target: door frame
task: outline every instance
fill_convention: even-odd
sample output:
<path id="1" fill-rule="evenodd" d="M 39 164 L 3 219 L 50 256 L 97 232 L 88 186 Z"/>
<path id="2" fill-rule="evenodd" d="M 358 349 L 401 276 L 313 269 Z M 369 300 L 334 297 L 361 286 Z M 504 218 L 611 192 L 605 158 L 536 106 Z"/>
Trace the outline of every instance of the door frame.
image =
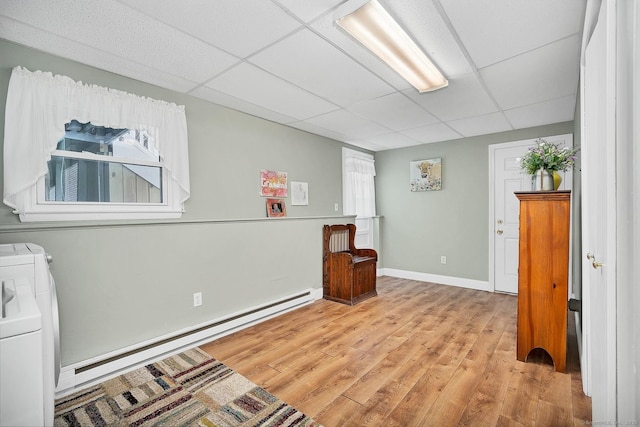
<path id="1" fill-rule="evenodd" d="M 494 238 L 496 230 L 495 229 L 495 164 L 494 160 L 496 150 L 521 146 L 528 146 L 535 142 L 538 138 L 551 139 L 561 139 L 565 140 L 567 144 L 573 145 L 573 133 L 538 137 L 488 145 L 489 167 L 489 215 L 488 219 L 489 223 L 488 227 L 489 245 L 489 275 L 488 292 L 495 292 L 495 243 Z M 573 242 L 572 232 L 573 226 L 573 215 L 575 199 L 574 194 L 574 186 L 572 178 L 564 181 L 570 185 L 568 189 L 572 191 L 571 206 L 570 242 Z M 572 283 L 573 279 L 570 267 L 569 272 L 569 286 L 570 292 L 573 288 Z M 570 244 L 569 262 L 571 268 L 572 250 L 573 244 Z M 567 172 L 568 176 L 571 178 L 571 172 Z M 571 292 L 568 297 L 572 297 Z"/>

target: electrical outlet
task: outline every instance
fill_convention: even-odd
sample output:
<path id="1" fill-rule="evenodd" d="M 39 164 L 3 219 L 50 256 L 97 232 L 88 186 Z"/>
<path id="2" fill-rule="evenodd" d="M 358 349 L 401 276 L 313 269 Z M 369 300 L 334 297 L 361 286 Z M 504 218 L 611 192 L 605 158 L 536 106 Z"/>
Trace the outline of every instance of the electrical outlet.
<path id="1" fill-rule="evenodd" d="M 335 212 L 338 212 L 339 208 L 339 206 L 337 202 L 336 204 L 335 202 L 334 207 Z"/>
<path id="2" fill-rule="evenodd" d="M 201 306 L 202 304 L 202 293 L 200 292 L 198 292 L 193 294 L 193 303 L 194 307 Z"/>
<path id="3" fill-rule="evenodd" d="M 440 259 L 441 264 L 446 264 L 447 261 L 446 256 L 441 256 Z"/>

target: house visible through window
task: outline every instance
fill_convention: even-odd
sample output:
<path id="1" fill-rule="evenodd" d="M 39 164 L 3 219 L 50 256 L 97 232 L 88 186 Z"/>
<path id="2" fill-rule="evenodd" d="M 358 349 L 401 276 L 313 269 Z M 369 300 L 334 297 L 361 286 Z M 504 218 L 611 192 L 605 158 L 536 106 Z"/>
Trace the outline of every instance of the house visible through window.
<path id="1" fill-rule="evenodd" d="M 73 120 L 65 124 L 65 136 L 59 141 L 48 165 L 48 172 L 45 178 L 45 200 L 60 202 L 135 203 L 162 203 L 162 170 L 159 154 L 152 137 L 147 132 L 133 129 L 104 127 Z"/>

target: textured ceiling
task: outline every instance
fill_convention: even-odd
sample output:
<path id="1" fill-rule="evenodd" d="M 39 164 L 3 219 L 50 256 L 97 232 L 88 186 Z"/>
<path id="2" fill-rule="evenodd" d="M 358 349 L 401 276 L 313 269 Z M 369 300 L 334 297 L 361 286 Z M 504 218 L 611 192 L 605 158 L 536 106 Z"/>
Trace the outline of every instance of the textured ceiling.
<path id="1" fill-rule="evenodd" d="M 385 64 L 340 30 L 334 23 L 334 12 L 343 0 L 1 0 L 0 5 L 0 37 L 53 54 L 196 97 L 286 125 L 376 151 L 573 120 L 578 85 L 581 36 L 586 0 L 379 0 L 436 63 L 450 81 L 446 89 L 420 94 Z"/>

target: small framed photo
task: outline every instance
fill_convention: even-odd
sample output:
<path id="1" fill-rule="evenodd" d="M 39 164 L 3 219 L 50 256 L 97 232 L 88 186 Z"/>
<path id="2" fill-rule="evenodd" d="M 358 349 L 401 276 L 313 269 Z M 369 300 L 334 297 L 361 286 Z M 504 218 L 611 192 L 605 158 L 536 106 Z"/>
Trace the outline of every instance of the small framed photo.
<path id="1" fill-rule="evenodd" d="M 286 217 L 286 207 L 284 199 L 276 198 L 268 198 L 266 201 L 267 217 Z"/>

